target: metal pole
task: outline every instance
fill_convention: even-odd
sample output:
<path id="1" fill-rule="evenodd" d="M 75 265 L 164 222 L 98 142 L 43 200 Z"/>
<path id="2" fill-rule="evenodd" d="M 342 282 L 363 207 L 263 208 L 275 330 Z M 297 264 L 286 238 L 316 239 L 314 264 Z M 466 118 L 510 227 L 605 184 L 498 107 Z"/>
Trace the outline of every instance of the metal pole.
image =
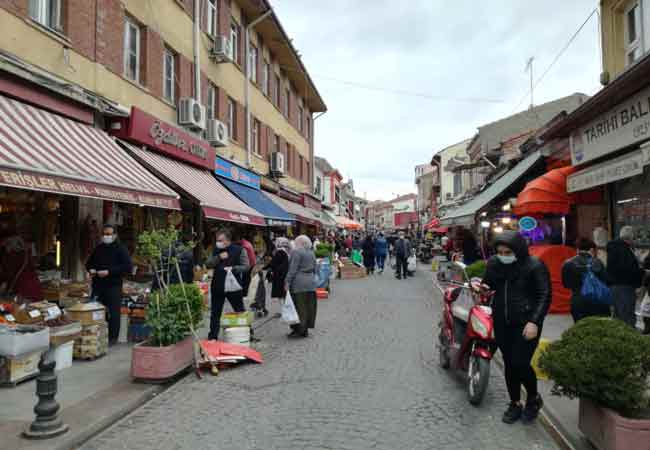
<path id="1" fill-rule="evenodd" d="M 201 0 L 194 0 L 194 20 L 193 39 L 194 61 L 194 82 L 195 88 L 194 95 L 195 99 L 199 104 L 201 101 L 201 91 L 200 48 L 199 44 L 200 34 L 200 8 Z"/>

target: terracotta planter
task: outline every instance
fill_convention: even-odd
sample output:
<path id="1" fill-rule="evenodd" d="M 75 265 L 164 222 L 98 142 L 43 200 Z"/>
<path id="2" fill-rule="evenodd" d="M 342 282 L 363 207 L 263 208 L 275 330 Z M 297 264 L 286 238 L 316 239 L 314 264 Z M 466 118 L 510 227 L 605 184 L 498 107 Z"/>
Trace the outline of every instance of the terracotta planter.
<path id="1" fill-rule="evenodd" d="M 192 364 L 193 360 L 193 345 L 192 338 L 189 337 L 178 343 L 171 346 L 161 347 L 150 346 L 147 341 L 134 346 L 132 353 L 131 376 L 137 379 L 156 381 L 162 381 L 171 378 Z"/>
<path id="2" fill-rule="evenodd" d="M 650 419 L 630 419 L 621 416 L 611 409 L 601 407 L 591 400 L 580 399 L 579 406 L 579 429 L 595 447 L 601 450 L 650 450 Z"/>

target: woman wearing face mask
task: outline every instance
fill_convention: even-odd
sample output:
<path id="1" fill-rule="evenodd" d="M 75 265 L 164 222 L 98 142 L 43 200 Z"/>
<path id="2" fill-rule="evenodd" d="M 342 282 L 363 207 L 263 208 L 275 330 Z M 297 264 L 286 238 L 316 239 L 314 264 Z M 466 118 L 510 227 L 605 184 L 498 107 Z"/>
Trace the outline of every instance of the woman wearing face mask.
<path id="1" fill-rule="evenodd" d="M 496 254 L 488 262 L 484 281 L 495 293 L 493 308 L 493 315 L 496 341 L 504 359 L 506 383 L 511 403 L 502 418 L 505 423 L 511 424 L 520 419 L 526 422 L 534 421 L 543 405 L 542 399 L 537 390 L 537 377 L 530 363 L 540 338 L 543 322 L 551 302 L 551 284 L 548 269 L 542 261 L 528 253 L 528 247 L 523 237 L 514 231 L 503 231 L 495 240 Z M 522 384 L 525 388 L 527 393 L 525 408 L 520 402 Z"/>

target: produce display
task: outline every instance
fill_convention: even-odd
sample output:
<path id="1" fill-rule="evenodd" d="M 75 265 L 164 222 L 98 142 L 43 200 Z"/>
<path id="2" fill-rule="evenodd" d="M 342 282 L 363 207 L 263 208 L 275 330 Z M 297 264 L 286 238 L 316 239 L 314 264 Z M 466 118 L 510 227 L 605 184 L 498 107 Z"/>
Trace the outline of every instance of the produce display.
<path id="1" fill-rule="evenodd" d="M 83 326 L 79 336 L 74 340 L 73 354 L 73 358 L 87 360 L 97 358 L 107 353 L 108 347 L 108 327 L 106 322 L 101 323 L 96 323 Z"/>

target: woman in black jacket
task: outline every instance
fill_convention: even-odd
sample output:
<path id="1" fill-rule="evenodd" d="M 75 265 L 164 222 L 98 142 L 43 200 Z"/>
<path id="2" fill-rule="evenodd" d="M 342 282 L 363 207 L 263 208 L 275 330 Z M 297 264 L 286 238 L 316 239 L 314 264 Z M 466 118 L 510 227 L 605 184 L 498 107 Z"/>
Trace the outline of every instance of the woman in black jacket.
<path id="1" fill-rule="evenodd" d="M 272 286 L 271 293 L 271 298 L 280 300 L 284 300 L 286 295 L 285 282 L 289 267 L 289 263 L 290 243 L 288 239 L 281 237 L 276 239 L 275 246 L 276 248 L 271 261 L 262 270 L 268 270 L 267 275 L 267 280 L 271 282 Z M 266 309 L 262 312 L 266 313 Z"/>
<path id="2" fill-rule="evenodd" d="M 496 254 L 488 262 L 484 281 L 495 293 L 493 313 L 496 340 L 503 357 L 505 368 L 505 378 L 511 402 L 503 417 L 503 422 L 511 424 L 522 418 L 527 422 L 535 420 L 543 404 L 537 389 L 537 377 L 531 365 L 531 360 L 539 342 L 543 323 L 551 302 L 551 284 L 548 269 L 542 261 L 530 255 L 525 241 L 516 231 L 504 231 L 495 240 Z M 520 403 L 522 385 L 526 388 L 527 396 L 525 408 Z"/>
<path id="3" fill-rule="evenodd" d="M 368 275 L 374 274 L 375 262 L 375 244 L 374 240 L 372 236 L 368 235 L 363 242 L 362 248 L 363 254 L 363 261 Z"/>

